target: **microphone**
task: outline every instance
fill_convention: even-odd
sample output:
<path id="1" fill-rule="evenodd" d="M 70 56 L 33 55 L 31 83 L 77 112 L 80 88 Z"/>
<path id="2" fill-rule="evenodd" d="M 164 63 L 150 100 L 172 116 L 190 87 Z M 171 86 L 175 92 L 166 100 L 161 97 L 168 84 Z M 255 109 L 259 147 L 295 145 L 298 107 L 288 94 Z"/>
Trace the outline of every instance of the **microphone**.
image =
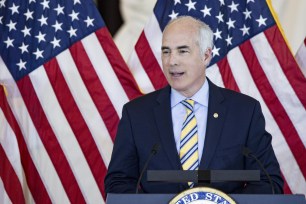
<path id="1" fill-rule="evenodd" d="M 250 157 L 254 159 L 258 164 L 263 172 L 264 172 L 268 179 L 272 190 L 272 194 L 275 194 L 274 186 L 272 182 L 272 180 L 269 174 L 264 167 L 261 161 L 253 154 L 249 148 L 245 147 L 243 147 L 242 152 L 244 156 L 250 158 Z"/>
<path id="2" fill-rule="evenodd" d="M 134 193 L 138 194 L 139 186 L 140 186 L 140 182 L 142 178 L 145 171 L 146 170 L 149 163 L 149 162 L 154 155 L 156 155 L 160 147 L 160 145 L 156 143 L 157 144 L 154 144 L 152 148 L 149 156 L 145 164 L 144 165 L 140 175 L 138 179 L 136 187 L 136 192 Z"/>

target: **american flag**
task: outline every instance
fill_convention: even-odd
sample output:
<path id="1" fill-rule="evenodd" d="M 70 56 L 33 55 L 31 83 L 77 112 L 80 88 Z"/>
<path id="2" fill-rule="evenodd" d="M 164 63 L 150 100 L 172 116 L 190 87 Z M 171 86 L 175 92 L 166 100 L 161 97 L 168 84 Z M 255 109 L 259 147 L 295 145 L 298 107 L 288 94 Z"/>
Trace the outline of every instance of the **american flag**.
<path id="1" fill-rule="evenodd" d="M 303 42 L 297 52 L 295 56 L 295 57 L 297 61 L 297 62 L 302 70 L 303 73 L 306 78 L 306 36 Z"/>
<path id="2" fill-rule="evenodd" d="M 268 3 L 264 0 L 217 0 L 213 1 L 205 0 L 158 0 L 151 18 L 141 34 L 128 63 L 137 82 L 143 91 L 150 92 L 167 84 L 162 72 L 160 54 L 162 31 L 169 20 L 182 15 L 191 15 L 207 23 L 213 29 L 215 45 L 213 49 L 213 58 L 210 66 L 207 70 L 207 76 L 215 83 L 220 86 L 229 88 L 249 95 L 260 101 L 266 120 L 266 128 L 273 136 L 273 146 L 280 165 L 285 182 L 285 193 L 306 193 L 306 127 L 306 80 L 291 53 L 272 15 Z"/>
<path id="3" fill-rule="evenodd" d="M 104 203 L 105 198 L 104 185 L 104 178 L 110 159 L 113 143 L 123 104 L 140 95 L 138 88 L 128 68 L 113 42 L 110 35 L 93 2 L 89 0 L 73 0 L 69 1 L 55 0 L 0 0 L 0 203 Z"/>

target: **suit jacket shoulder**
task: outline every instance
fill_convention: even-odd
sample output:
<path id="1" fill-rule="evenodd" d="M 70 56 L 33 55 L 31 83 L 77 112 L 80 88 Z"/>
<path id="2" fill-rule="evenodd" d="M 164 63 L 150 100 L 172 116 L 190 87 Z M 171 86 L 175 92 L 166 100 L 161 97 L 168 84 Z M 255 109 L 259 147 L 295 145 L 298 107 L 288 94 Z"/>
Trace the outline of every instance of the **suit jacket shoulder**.
<path id="1" fill-rule="evenodd" d="M 129 109 L 141 109 L 152 108 L 152 107 L 157 105 L 160 102 L 166 102 L 168 99 L 170 102 L 170 93 L 171 89 L 170 86 L 167 86 L 159 90 L 157 90 L 147 94 L 134 99 L 125 104 L 125 106 Z"/>

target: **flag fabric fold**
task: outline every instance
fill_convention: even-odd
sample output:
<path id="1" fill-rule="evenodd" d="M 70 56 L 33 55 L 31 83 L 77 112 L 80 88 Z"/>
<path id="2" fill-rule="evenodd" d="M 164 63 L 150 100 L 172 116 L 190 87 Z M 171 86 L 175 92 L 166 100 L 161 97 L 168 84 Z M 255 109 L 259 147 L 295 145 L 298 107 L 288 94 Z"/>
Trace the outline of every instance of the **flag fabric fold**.
<path id="1" fill-rule="evenodd" d="M 116 47 L 100 15 L 92 1 L 82 0 L 64 1 L 30 0 L 26 1 L 10 0 L 0 0 L 0 134 L 0 203 L 105 203 L 104 180 L 111 154 L 113 143 L 123 104 L 141 94 L 128 68 Z"/>
<path id="2" fill-rule="evenodd" d="M 147 93 L 165 86 L 166 82 L 162 74 L 160 54 L 162 30 L 170 20 L 182 15 L 191 15 L 207 23 L 214 32 L 214 39 L 213 58 L 210 66 L 207 70 L 207 75 L 212 81 L 220 86 L 244 93 L 253 97 L 260 101 L 266 120 L 266 128 L 273 136 L 273 146 L 285 180 L 285 193 L 306 193 L 306 148 L 306 132 L 305 128 L 306 122 L 306 79 L 302 73 L 276 24 L 266 0 L 248 0 L 244 1 L 234 0 L 203 1 L 197 0 L 158 0 L 153 15 L 141 34 L 128 63 L 133 74 L 140 88 Z"/>
<path id="3" fill-rule="evenodd" d="M 296 59 L 303 73 L 305 78 L 306 78 L 306 36 L 303 42 L 297 52 L 295 56 Z"/>

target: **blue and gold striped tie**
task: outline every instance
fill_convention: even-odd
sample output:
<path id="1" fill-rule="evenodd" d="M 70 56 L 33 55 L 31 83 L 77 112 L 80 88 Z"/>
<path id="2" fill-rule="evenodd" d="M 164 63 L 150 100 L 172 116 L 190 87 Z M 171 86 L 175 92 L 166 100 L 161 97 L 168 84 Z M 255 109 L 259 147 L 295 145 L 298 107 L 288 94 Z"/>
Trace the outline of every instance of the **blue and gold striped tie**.
<path id="1" fill-rule="evenodd" d="M 187 111 L 186 118 L 183 124 L 182 130 L 180 138 L 180 154 L 179 152 L 181 163 L 184 171 L 185 170 L 198 170 L 199 165 L 198 146 L 198 136 L 197 123 L 195 115 L 193 110 L 194 108 L 194 101 L 190 99 L 187 99 L 181 102 L 184 106 L 185 106 Z M 188 182 L 189 186 L 193 187 L 194 183 L 192 182 Z"/>

